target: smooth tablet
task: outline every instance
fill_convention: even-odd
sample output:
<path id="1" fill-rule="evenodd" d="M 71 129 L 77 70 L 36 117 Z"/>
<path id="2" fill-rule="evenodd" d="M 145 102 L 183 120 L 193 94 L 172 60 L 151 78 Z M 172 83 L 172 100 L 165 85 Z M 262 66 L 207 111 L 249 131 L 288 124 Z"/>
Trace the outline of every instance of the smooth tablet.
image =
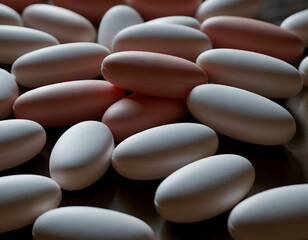
<path id="1" fill-rule="evenodd" d="M 3 69 L 0 69 L 0 87 L 1 85 L 0 92 L 0 119 L 3 119 L 9 117 L 12 113 L 12 107 L 14 102 L 18 96 L 19 94 L 19 90 L 14 78 L 11 74 Z"/>
<path id="2" fill-rule="evenodd" d="M 290 31 L 279 27 L 273 24 L 258 20 L 243 17 L 229 16 L 217 16 L 205 20 L 201 25 L 201 29 L 212 41 L 214 48 L 231 48 L 252 51 L 272 56 L 288 62 L 292 62 L 298 60 L 304 52 L 304 45 L 300 38 Z"/>
<path id="3" fill-rule="evenodd" d="M 305 86 L 308 86 L 308 57 L 306 56 L 301 62 L 298 69 L 299 69 L 300 72 L 302 76 L 304 83 Z"/>
<path id="4" fill-rule="evenodd" d="M 92 42 L 96 41 L 96 31 L 94 27 L 91 22 L 84 17 L 74 12 L 67 9 L 47 4 L 33 4 L 24 9 L 22 16 L 23 21 L 25 26 L 36 29 L 41 30 L 50 34 L 57 38 L 61 43 L 78 42 Z"/>
<path id="5" fill-rule="evenodd" d="M 196 222 L 212 218 L 221 214 L 235 206 L 238 202 L 242 200 L 251 188 L 254 182 L 255 174 L 252 164 L 245 158 L 238 155 L 228 154 L 224 154 L 205 158 L 185 166 L 175 172 L 162 181 L 156 191 L 154 201 L 156 209 L 161 216 L 166 219 L 173 222 L 183 223 Z"/>
<path id="6" fill-rule="evenodd" d="M 255 240 L 290 240 L 288 239 L 296 240 L 307 239 L 308 233 L 307 225 L 308 217 L 308 208 L 307 204 L 308 192 L 308 184 L 299 184 L 295 185 L 291 185 L 274 188 L 257 194 L 252 196 L 238 204 L 231 212 L 228 221 L 228 230 L 234 240 L 242 240 L 246 239 Z"/>
<path id="7" fill-rule="evenodd" d="M 56 240 L 68 239 L 73 240 L 78 239 L 97 240 L 106 239 L 129 240 L 154 240 L 155 238 L 153 231 L 147 223 L 133 216 L 123 213 L 102 208 L 82 206 L 72 206 L 68 207 L 63 207 L 51 210 L 40 216 L 34 223 L 32 233 L 34 240 L 47 240 L 51 239 Z"/>
<path id="8" fill-rule="evenodd" d="M 0 177 L 0 213 L 1 211 L 0 220 L 0 233 L 3 233 L 25 227 L 33 223 L 40 215 L 49 210 L 59 206 L 62 196 L 60 187 L 56 182 L 49 178 L 40 175 L 24 174 L 14 175 Z"/>
<path id="9" fill-rule="evenodd" d="M 98 31 L 98 37 L 97 42 L 109 48 L 110 49 L 112 49 L 112 41 L 114 37 L 118 32 L 127 27 L 130 26 L 142 23 L 144 23 L 144 21 L 140 15 L 136 10 L 129 6 L 123 5 L 118 5 L 109 9 L 104 15 L 100 23 Z"/>
<path id="10" fill-rule="evenodd" d="M 295 120 L 289 112 L 281 106 L 274 102 L 264 97 L 248 91 L 233 87 L 215 84 L 206 84 L 195 87 L 191 92 L 187 100 L 187 105 L 190 112 L 200 121 L 219 133 L 235 139 L 251 143 L 265 145 L 278 145 L 288 142 L 294 136 L 296 129 Z"/>
<path id="11" fill-rule="evenodd" d="M 164 24 L 169 23 L 182 25 L 198 29 L 200 28 L 200 23 L 196 18 L 188 16 L 168 16 L 166 17 L 160 17 L 146 22 L 149 23 L 155 23 Z"/>
<path id="12" fill-rule="evenodd" d="M 262 0 L 233 0 L 223 1 L 211 0 L 207 0 L 203 2 L 202 2 L 198 8 L 196 12 L 195 17 L 201 22 L 210 17 L 223 15 L 234 16 L 250 17 L 252 18 L 256 16 L 260 10 L 262 4 Z"/>
<path id="13" fill-rule="evenodd" d="M 105 58 L 102 64 L 102 74 L 106 80 L 123 89 L 145 95 L 170 98 L 186 98 L 193 87 L 207 82 L 207 76 L 203 69 L 196 64 L 187 60 L 177 57 L 164 54 L 139 51 L 124 51 L 126 52 L 113 53 Z"/>
<path id="14" fill-rule="evenodd" d="M 53 127 L 71 125 L 87 120 L 99 120 L 109 106 L 120 99 L 125 96 L 124 92 L 120 89 L 105 81 L 101 80 L 80 80 L 78 81 L 74 81 L 49 85 L 34 89 L 27 92 L 18 97 L 13 106 L 13 111 L 16 118 L 20 118 L 33 120 L 39 123 L 45 127 Z"/>
<path id="15" fill-rule="evenodd" d="M 16 59 L 25 54 L 32 51 L 50 46 L 58 45 L 59 43 L 57 39 L 51 35 L 42 31 L 24 27 L 18 26 L 0 25 L 0 53 L 1 51 L 0 60 L 0 64 L 12 64 Z"/>
<path id="16" fill-rule="evenodd" d="M 40 124 L 33 121 L 22 119 L 9 119 L 0 121 L 0 171 L 8 169 L 19 165 L 31 159 L 41 152 L 46 142 L 46 135 L 45 131 Z"/>
<path id="17" fill-rule="evenodd" d="M 201 1 L 199 0 L 167 0 L 169 1 L 161 0 L 130 0 L 129 2 L 131 6 L 137 10 L 142 16 L 145 20 L 168 16 L 176 15 L 193 16 L 195 12 Z"/>
<path id="18" fill-rule="evenodd" d="M 103 116 L 102 121 L 104 123 L 110 128 L 116 142 L 120 142 L 132 135 L 141 131 L 154 127 L 166 124 L 175 123 L 184 118 L 187 113 L 187 108 L 184 100 L 161 98 L 147 96 L 136 94 L 123 98 L 116 102 L 107 109 Z"/>
<path id="19" fill-rule="evenodd" d="M 23 23 L 20 15 L 13 9 L 4 4 L 0 3 L 0 25 L 10 25 L 19 26 L 23 26 Z"/>
<path id="20" fill-rule="evenodd" d="M 94 78 L 100 75 L 100 66 L 103 60 L 110 52 L 106 47 L 96 43 L 83 43 L 69 43 L 45 48 L 34 51 L 24 55 L 17 59 L 13 64 L 11 72 L 15 76 L 17 84 L 30 88 L 34 88 L 50 84 L 68 81 Z"/>
<path id="21" fill-rule="evenodd" d="M 176 123 L 156 127 L 140 132 L 122 141 L 115 149 L 112 156 L 112 165 L 117 172 L 124 177 L 139 180 L 150 180 L 164 178 L 180 168 L 190 163 L 205 157 L 215 154 L 218 147 L 218 139 L 216 133 L 210 128 L 202 124 L 194 123 Z"/>
<path id="22" fill-rule="evenodd" d="M 145 23 L 128 27 L 120 31 L 114 38 L 112 44 L 112 52 L 129 51 L 144 51 L 162 53 L 180 57 L 194 62 L 200 53 L 212 48 L 212 43 L 208 36 L 196 29 L 187 26 L 169 23 L 163 24 L 149 24 Z"/>
<path id="23" fill-rule="evenodd" d="M 280 26 L 293 32 L 298 36 L 300 37 L 304 44 L 307 49 L 308 45 L 308 9 L 306 9 L 292 15 L 288 17 L 282 22 Z"/>
<path id="24" fill-rule="evenodd" d="M 299 71 L 293 66 L 279 59 L 262 54 L 243 50 L 229 49 L 213 49 L 200 54 L 197 60 L 197 64 L 203 68 L 209 77 L 209 81 L 216 84 L 220 84 L 232 86 L 247 90 L 269 98 L 286 98 L 294 96 L 302 89 L 303 82 Z"/>
<path id="25" fill-rule="evenodd" d="M 43 0 L 0 0 L 0 2 L 12 8 L 18 12 L 21 13 L 24 9 L 25 8 L 30 5 L 33 4 L 41 3 L 45 3 L 45 1 Z"/>

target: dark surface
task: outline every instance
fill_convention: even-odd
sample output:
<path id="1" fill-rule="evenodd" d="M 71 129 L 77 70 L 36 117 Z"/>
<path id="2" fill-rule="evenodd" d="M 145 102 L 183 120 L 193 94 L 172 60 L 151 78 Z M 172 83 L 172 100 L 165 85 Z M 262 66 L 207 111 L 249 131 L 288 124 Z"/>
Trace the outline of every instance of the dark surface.
<path id="1" fill-rule="evenodd" d="M 147 222 L 155 232 L 157 239 L 163 240 L 172 239 L 180 240 L 207 239 L 227 240 L 232 238 L 228 234 L 226 222 L 229 212 L 209 220 L 191 224 L 175 224 L 162 219 L 155 210 L 153 202 L 155 191 L 161 181 L 136 181 L 122 178 L 111 167 L 106 174 L 97 182 L 91 186 L 83 190 L 71 192 L 63 191 L 63 199 L 60 206 L 74 206 L 79 205 L 100 207 L 112 209 L 133 215 Z M 240 154 L 250 160 L 255 168 L 256 174 L 255 183 L 248 196 L 270 188 L 297 183 L 306 183 L 308 179 L 308 122 L 306 121 L 308 113 L 308 91 L 305 87 L 302 92 L 295 97 L 287 100 L 280 100 L 279 103 L 286 107 L 295 117 L 297 124 L 297 133 L 293 140 L 283 146 L 261 146 L 241 142 L 219 135 L 220 145 L 217 154 L 226 153 Z M 57 140 L 67 128 L 63 127 L 46 129 L 48 141 L 45 147 L 40 154 L 28 162 L 18 167 L 5 171 L 0 172 L 0 176 L 28 173 L 49 176 L 48 164 L 50 153 Z M 288 16 L 298 11 L 308 8 L 308 0 L 264 0 L 263 8 L 256 18 L 278 24 Z M 0 240 L 32 239 L 31 233 L 32 225 L 25 228 L 0 235 Z M 188 116 L 184 121 L 195 121 L 192 117 Z"/>

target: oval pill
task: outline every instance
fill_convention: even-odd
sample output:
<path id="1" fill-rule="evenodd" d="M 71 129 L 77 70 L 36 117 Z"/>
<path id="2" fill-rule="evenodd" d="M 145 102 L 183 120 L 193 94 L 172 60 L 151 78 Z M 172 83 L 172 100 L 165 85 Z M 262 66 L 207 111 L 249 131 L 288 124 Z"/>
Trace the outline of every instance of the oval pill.
<path id="1" fill-rule="evenodd" d="M 308 86 L 308 57 L 306 56 L 300 63 L 299 68 L 298 68 L 302 76 L 304 83 L 305 86 Z"/>
<path id="2" fill-rule="evenodd" d="M 13 9 L 8 6 L 1 3 L 0 4 L 0 25 L 10 25 L 19 26 L 23 26 L 23 24 L 21 16 Z"/>
<path id="3" fill-rule="evenodd" d="M 188 16 L 169 16 L 165 17 L 160 17 L 146 22 L 149 23 L 155 23 L 164 24 L 169 23 L 182 25 L 194 28 L 199 30 L 200 26 L 200 23 L 196 18 Z"/>

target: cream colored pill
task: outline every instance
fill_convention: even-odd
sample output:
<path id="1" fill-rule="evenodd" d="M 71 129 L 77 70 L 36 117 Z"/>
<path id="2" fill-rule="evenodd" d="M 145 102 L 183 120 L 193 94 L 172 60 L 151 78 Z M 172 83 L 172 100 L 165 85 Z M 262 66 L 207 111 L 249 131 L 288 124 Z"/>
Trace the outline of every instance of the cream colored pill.
<path id="1" fill-rule="evenodd" d="M 9 117 L 12 113 L 12 106 L 19 94 L 19 90 L 14 78 L 11 74 L 3 69 L 0 69 L 0 115 L 0 119 L 3 119 Z"/>
<path id="2" fill-rule="evenodd" d="M 57 182 L 63 190 L 79 190 L 89 186 L 98 180 L 108 169 L 111 164 L 111 158 L 114 147 L 114 142 L 113 137 L 108 127 L 102 123 L 97 121 L 85 121 L 77 124 L 68 129 L 57 141 L 51 152 L 49 166 L 51 178 Z"/>
<path id="3" fill-rule="evenodd" d="M 228 228 L 231 235 L 234 240 L 242 240 L 246 239 L 255 240 L 290 240 L 288 239 L 296 240 L 307 239 L 308 233 L 307 227 L 308 215 L 308 208 L 307 204 L 308 192 L 308 184 L 298 184 L 279 187 L 267 190 L 252 196 L 239 203 L 231 212 L 228 221 Z"/>
<path id="4" fill-rule="evenodd" d="M 112 48 L 112 41 L 114 37 L 118 32 L 127 27 L 130 26 L 142 23 L 144 23 L 144 21 L 140 15 L 136 10 L 129 6 L 123 5 L 118 5 L 109 9 L 104 15 L 100 23 L 98 31 L 98 40 L 97 38 L 98 43 L 103 45 L 107 47 L 111 50 Z"/>
<path id="5" fill-rule="evenodd" d="M 216 133 L 211 129 L 204 125 L 196 123 L 174 123 L 152 128 L 135 134 L 121 142 L 115 149 L 112 156 L 112 165 L 117 172 L 124 177 L 139 180 L 149 180 L 163 178 L 180 168 L 192 162 L 214 154 L 218 147 L 218 139 Z"/>
<path id="6" fill-rule="evenodd" d="M 37 123 L 33 121 L 22 119 L 10 119 L 0 121 L 0 171 L 8 169 L 19 165 L 31 159 L 35 156 L 42 150 L 45 145 L 46 141 L 46 135 L 45 131 L 42 126 Z"/>
<path id="7" fill-rule="evenodd" d="M 204 84 L 196 87 L 191 91 L 187 101 L 187 105 L 190 112 L 200 121 L 210 127 L 215 131 L 235 139 L 251 143 L 265 145 L 278 145 L 288 142 L 294 136 L 296 129 L 295 120 L 289 112 L 281 106 L 274 102 L 262 96 L 238 88 L 216 84 Z"/>
<path id="8" fill-rule="evenodd" d="M 48 239 L 59 240 L 66 239 L 73 240 L 78 239 L 97 240 L 106 239 L 129 240 L 154 240 L 155 238 L 153 231 L 147 223 L 133 216 L 123 213 L 103 208 L 80 206 L 72 206 L 68 207 L 63 207 L 49 211 L 40 216 L 34 223 L 32 233 L 34 240 L 50 240 Z"/>
<path id="9" fill-rule="evenodd" d="M 266 55 L 248 51 L 232 49 L 213 49 L 200 54 L 197 60 L 197 64 L 201 66 L 208 75 L 209 81 L 216 84 L 220 84 L 232 86 L 247 90 L 269 98 L 286 98 L 291 97 L 299 93 L 302 88 L 303 82 L 299 71 L 293 66 L 281 60 Z"/>
<path id="10" fill-rule="evenodd" d="M 198 29 L 200 28 L 200 23 L 196 18 L 188 16 L 168 16 L 166 17 L 160 17 L 146 22 L 149 23 L 155 23 L 164 24 L 169 23 L 182 25 Z"/>
<path id="11" fill-rule="evenodd" d="M 0 200 L 0 233 L 3 233 L 25 227 L 33 223 L 40 215 L 49 210 L 58 207 L 62 198 L 61 190 L 58 184 L 51 179 L 44 176 L 28 174 L 21 174 L 19 175 L 13 175 L 0 177 L 0 193 L 1 191 Z"/>
<path id="12" fill-rule="evenodd" d="M 78 42 L 96 42 L 96 31 L 94 27 L 91 22 L 84 17 L 74 12 L 67 9 L 51 5 L 45 4 L 33 4 L 24 9 L 22 16 L 23 21 L 25 26 L 43 31 L 48 33 L 52 35 L 58 39 L 61 43 Z"/>
<path id="13" fill-rule="evenodd" d="M 299 70 L 302 76 L 304 83 L 305 86 L 308 86 L 308 57 L 306 56 L 301 62 L 299 66 Z"/>
<path id="14" fill-rule="evenodd" d="M 156 209 L 161 216 L 169 221 L 183 223 L 202 221 L 219 215 L 232 208 L 240 201 L 244 198 L 252 186 L 254 181 L 255 175 L 254 169 L 251 163 L 245 158 L 238 155 L 228 154 L 224 154 L 205 158 L 192 163 L 181 168 L 166 178 L 159 186 L 156 191 L 154 201 Z"/>
<path id="15" fill-rule="evenodd" d="M 23 26 L 23 23 L 20 15 L 13 9 L 8 6 L 1 3 L 0 4 L 0 25 L 10 25 L 19 26 Z"/>
<path id="16" fill-rule="evenodd" d="M 51 35 L 42 31 L 24 27 L 18 26 L 0 25 L 0 53 L 1 51 L 0 59 L 0 63 L 5 64 L 12 64 L 16 59 L 25 54 L 38 49 L 60 44 L 57 39 Z"/>
<path id="17" fill-rule="evenodd" d="M 100 66 L 104 58 L 109 54 L 109 50 L 105 47 L 96 43 L 81 43 L 69 43 L 45 48 L 34 51 L 22 56 L 15 61 L 12 67 L 12 73 L 15 77 L 17 83 L 25 87 L 34 88 L 46 85 L 68 81 L 94 78 L 100 75 Z"/>
<path id="18" fill-rule="evenodd" d="M 149 24 L 145 23 L 128 27 L 119 32 L 114 38 L 112 44 L 112 52 L 129 51 L 145 51 L 161 53 L 180 57 L 194 62 L 200 53 L 212 48 L 212 43 L 208 36 L 196 29 L 187 26 L 169 23 L 163 24 Z"/>

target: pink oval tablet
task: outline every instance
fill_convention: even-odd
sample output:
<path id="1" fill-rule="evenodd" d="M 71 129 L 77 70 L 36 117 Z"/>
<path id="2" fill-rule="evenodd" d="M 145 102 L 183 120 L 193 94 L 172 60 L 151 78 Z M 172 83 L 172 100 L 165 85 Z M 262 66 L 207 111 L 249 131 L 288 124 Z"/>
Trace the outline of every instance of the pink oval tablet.
<path id="1" fill-rule="evenodd" d="M 178 15 L 193 16 L 195 12 L 201 1 L 199 0 L 144 0 L 130 0 L 130 5 L 134 8 L 141 14 L 143 18 L 147 20 L 166 16 Z"/>
<path id="2" fill-rule="evenodd" d="M 187 60 L 177 57 L 164 54 L 138 51 L 129 51 L 125 52 L 113 53 L 105 58 L 102 64 L 102 73 L 106 80 L 123 89 L 145 95 L 160 97 L 175 98 L 186 98 L 193 87 L 207 82 L 207 76 L 203 69 L 196 64 Z"/>
<path id="3" fill-rule="evenodd" d="M 123 98 L 112 105 L 108 108 L 103 116 L 102 121 L 104 123 L 108 126 L 111 131 L 116 142 L 120 142 L 126 138 L 138 132 L 154 127 L 166 124 L 179 122 L 187 113 L 187 108 L 184 100 L 161 98 L 145 96 L 136 94 Z"/>
<path id="4" fill-rule="evenodd" d="M 87 120 L 95 120 L 101 118 L 103 114 L 109 106 L 123 97 L 124 97 L 124 92 L 106 81 L 98 80 L 80 80 L 49 85 L 34 89 L 27 92 L 18 97 L 13 106 L 14 114 L 16 118 L 20 118 L 33 120 L 45 127 L 52 127 L 70 125 Z"/>
<path id="5" fill-rule="evenodd" d="M 40 3 L 44 3 L 47 1 L 43 0 L 0 0 L 0 3 L 2 3 L 12 8 L 18 12 L 21 13 L 25 7 L 26 7 L 32 4 Z"/>
<path id="6" fill-rule="evenodd" d="M 203 22 L 200 29 L 211 38 L 214 48 L 232 48 L 257 52 L 281 59 L 288 62 L 292 62 L 300 58 L 304 51 L 304 45 L 300 38 L 298 37 L 290 31 L 283 29 L 276 25 L 258 20 L 241 17 L 229 16 L 218 16 L 207 19 Z"/>

